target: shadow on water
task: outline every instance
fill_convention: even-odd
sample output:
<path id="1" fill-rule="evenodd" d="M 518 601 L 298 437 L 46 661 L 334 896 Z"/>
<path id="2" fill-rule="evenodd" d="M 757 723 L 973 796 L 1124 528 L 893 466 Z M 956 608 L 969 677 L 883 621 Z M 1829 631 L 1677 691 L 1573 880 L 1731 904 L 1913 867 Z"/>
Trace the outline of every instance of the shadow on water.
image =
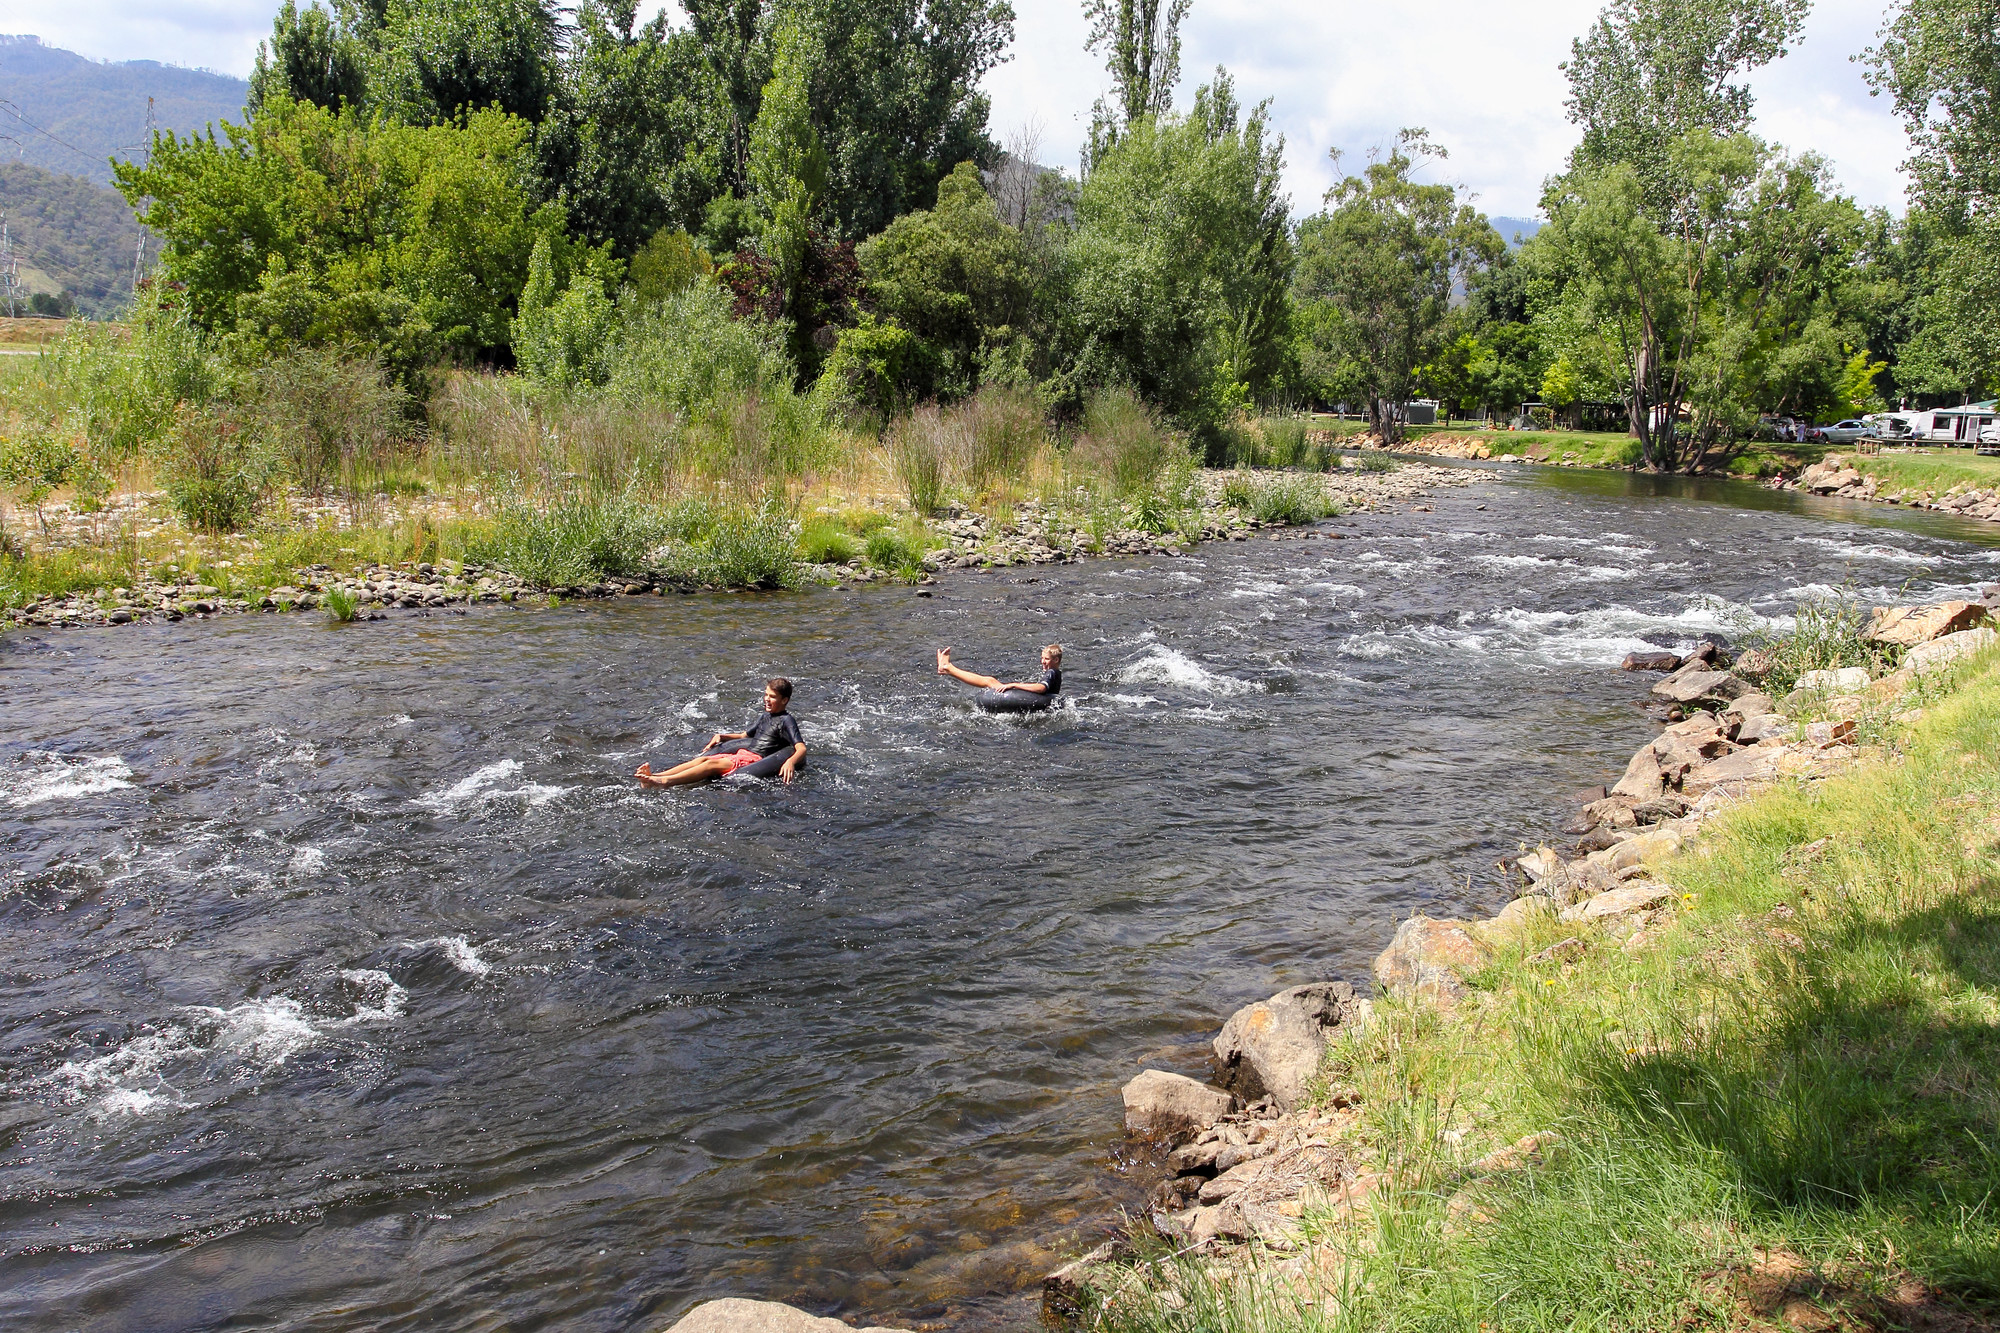
<path id="1" fill-rule="evenodd" d="M 1613 778 L 1654 725 L 1640 708 L 1645 683 L 1612 669 L 1625 652 L 1785 616 L 1802 589 L 1846 582 L 1862 598 L 1968 589 L 2000 577 L 2000 554 L 1921 514 L 1832 512 L 1795 497 L 1594 473 L 1493 470 L 1430 503 L 1168 557 L 951 576 L 926 600 L 906 588 L 496 609 L 335 628 L 306 616 L 0 638 L 0 1322 L 12 1329 L 653 1328 L 702 1298 L 733 1293 L 969 1329 L 1030 1324 L 1032 1279 L 1139 1195 L 1141 1174 L 1120 1152 L 1118 1088 L 1146 1062 L 1183 1065 L 1234 1007 L 1327 976 L 1359 979 L 1400 917 L 1492 911 L 1509 893 L 1495 863 L 1566 819 L 1565 794 Z M 798 784 L 643 793 L 628 776 L 742 724 L 766 675 L 791 674 L 812 760 Z M 1067 646 L 1066 708 L 1039 719 L 988 718 L 932 673 L 938 645 L 987 670 L 1026 671 L 1046 641 Z"/>

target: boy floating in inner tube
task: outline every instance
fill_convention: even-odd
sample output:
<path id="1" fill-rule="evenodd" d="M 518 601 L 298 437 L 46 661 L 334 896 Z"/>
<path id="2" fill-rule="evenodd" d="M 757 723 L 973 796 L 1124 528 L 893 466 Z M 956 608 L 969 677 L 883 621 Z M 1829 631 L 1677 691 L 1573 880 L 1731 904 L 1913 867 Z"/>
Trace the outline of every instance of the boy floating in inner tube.
<path id="1" fill-rule="evenodd" d="M 715 780 L 789 751 L 777 774 L 788 784 L 808 751 L 795 718 L 787 710 L 794 686 L 788 678 L 774 677 L 766 682 L 762 711 L 742 733 L 716 733 L 700 755 L 661 773 L 654 773 L 649 764 L 642 764 L 634 774 L 642 785 L 666 788 Z"/>
<path id="2" fill-rule="evenodd" d="M 1062 681 L 1061 667 L 1063 651 L 1059 644 L 1049 644 L 1041 650 L 1042 675 L 1039 681 L 1001 682 L 997 678 L 968 671 L 951 662 L 952 649 L 948 646 L 937 651 L 937 674 L 949 676 L 973 687 L 1001 692 L 1016 691 L 1053 696 L 1060 693 Z"/>

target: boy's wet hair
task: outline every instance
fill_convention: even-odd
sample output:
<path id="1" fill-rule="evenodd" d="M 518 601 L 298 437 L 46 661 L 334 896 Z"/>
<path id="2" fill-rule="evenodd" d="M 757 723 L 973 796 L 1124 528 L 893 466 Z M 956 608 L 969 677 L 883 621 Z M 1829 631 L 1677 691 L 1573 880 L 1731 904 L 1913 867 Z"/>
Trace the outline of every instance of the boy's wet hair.
<path id="1" fill-rule="evenodd" d="M 771 678 L 766 681 L 766 687 L 774 692 L 783 700 L 789 701 L 793 693 L 793 682 L 788 678 L 780 676 Z"/>
<path id="2" fill-rule="evenodd" d="M 1044 646 L 1043 652 L 1052 654 L 1059 662 L 1062 658 L 1063 650 L 1060 644 L 1052 643 Z"/>

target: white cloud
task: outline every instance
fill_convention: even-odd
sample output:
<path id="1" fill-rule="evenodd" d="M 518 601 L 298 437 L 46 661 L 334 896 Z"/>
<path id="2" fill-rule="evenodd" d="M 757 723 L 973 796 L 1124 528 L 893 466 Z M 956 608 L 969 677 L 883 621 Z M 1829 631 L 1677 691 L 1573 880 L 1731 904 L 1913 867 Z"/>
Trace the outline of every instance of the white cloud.
<path id="1" fill-rule="evenodd" d="M 1287 137 L 1287 183 L 1298 211 L 1311 211 L 1336 175 L 1326 150 L 1341 148 L 1350 167 L 1406 125 L 1423 125 L 1452 155 L 1434 174 L 1472 188 L 1489 214 L 1533 215 L 1545 175 L 1559 168 L 1575 134 L 1563 115 L 1564 81 L 1556 66 L 1599 9 L 1600 0 L 1502 6 L 1489 0 L 1419 0 L 1376 6 L 1288 0 L 1197 0 L 1184 37 L 1182 105 L 1219 63 L 1228 66 L 1246 103 L 1271 97 L 1276 125 Z M 1797 49 L 1787 59 L 1755 75 L 1760 131 L 1795 151 L 1810 148 L 1829 156 L 1842 186 L 1864 204 L 1902 208 L 1904 135 L 1882 100 L 1870 98 L 1852 56 L 1869 43 L 1881 17 L 1880 0 L 1820 0 Z M 152 59 L 246 75 L 276 6 L 269 0 L 11 0 L 5 26 L 100 59 Z M 1011 59 L 988 76 L 994 133 L 1001 137 L 1031 117 L 1044 124 L 1044 160 L 1074 168 L 1093 102 L 1107 87 L 1102 62 L 1082 49 L 1086 29 L 1077 0 L 1014 0 L 1019 22 Z"/>

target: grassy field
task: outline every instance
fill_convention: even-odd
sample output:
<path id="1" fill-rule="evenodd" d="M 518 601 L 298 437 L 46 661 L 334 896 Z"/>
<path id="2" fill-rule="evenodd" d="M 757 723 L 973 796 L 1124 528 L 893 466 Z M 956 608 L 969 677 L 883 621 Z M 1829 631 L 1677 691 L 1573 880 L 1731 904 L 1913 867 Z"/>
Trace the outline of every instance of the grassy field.
<path id="1" fill-rule="evenodd" d="M 1665 866 L 1682 910 L 1636 950 L 1587 931 L 1567 963 L 1527 961 L 1577 928 L 1547 921 L 1498 956 L 1454 1015 L 1383 1001 L 1367 1033 L 1329 1061 L 1330 1095 L 1361 1102 L 1368 1163 L 1396 1181 L 1358 1228 L 1307 1213 L 1304 1229 L 1320 1246 L 1303 1271 L 1269 1267 L 1247 1282 L 1217 1283 L 1190 1260 L 1167 1296 L 1115 1301 L 1100 1326 L 1133 1330 L 1555 1330 L 1991 1328 L 2000 1312 L 2000 753 L 2000 658 L 1990 652 L 1911 729 L 1892 725 L 1892 744 L 1837 778 L 1780 787 L 1713 823 L 1696 850 Z M 1470 1163 L 1529 1134 L 1552 1134 L 1536 1159 L 1481 1175 Z"/>
<path id="2" fill-rule="evenodd" d="M 1890 494 L 1898 490 L 1941 494 L 1955 487 L 1991 488 L 2000 485 L 2000 457 L 1980 456 L 1967 449 L 1923 448 L 1907 452 L 1889 453 L 1873 456 L 1859 456 L 1850 451 L 1837 451 L 1861 472 L 1880 478 L 1883 491 Z"/>

